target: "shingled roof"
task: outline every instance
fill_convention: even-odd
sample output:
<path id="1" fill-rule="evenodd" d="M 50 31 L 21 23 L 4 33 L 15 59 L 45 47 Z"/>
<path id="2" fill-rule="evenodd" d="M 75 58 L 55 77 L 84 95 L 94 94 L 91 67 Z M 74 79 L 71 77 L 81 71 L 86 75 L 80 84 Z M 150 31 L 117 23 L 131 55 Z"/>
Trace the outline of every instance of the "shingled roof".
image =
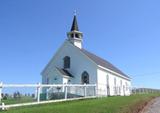
<path id="1" fill-rule="evenodd" d="M 79 49 L 92 60 L 96 63 L 96 64 L 111 70 L 126 77 L 129 78 L 131 78 L 125 74 L 113 65 L 109 62 L 99 57 L 92 53 L 91 53 L 88 51 L 84 49 Z"/>

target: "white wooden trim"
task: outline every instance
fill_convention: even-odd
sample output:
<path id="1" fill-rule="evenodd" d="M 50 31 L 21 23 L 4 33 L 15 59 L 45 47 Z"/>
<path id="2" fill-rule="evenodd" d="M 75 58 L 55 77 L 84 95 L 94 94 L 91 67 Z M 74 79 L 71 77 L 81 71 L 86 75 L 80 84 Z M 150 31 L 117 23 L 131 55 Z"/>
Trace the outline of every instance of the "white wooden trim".
<path id="1" fill-rule="evenodd" d="M 0 105 L 0 109 L 3 109 L 4 110 L 8 108 L 19 107 L 24 106 L 28 106 L 42 104 L 50 103 L 61 102 L 67 101 L 78 100 L 85 99 L 96 98 L 96 96 L 90 96 L 88 97 L 73 98 L 67 99 L 51 100 L 47 101 L 35 102 L 26 103 L 18 104 L 6 105 L 2 104 L 4 105 Z"/>
<path id="2" fill-rule="evenodd" d="M 66 86 L 73 87 L 77 86 L 78 87 L 84 86 L 84 84 L 3 84 L 3 86 L 1 86 L 6 88 L 9 87 L 39 87 L 37 86 L 44 87 L 61 87 Z M 96 86 L 96 84 L 86 84 L 86 86 Z"/>
<path id="3" fill-rule="evenodd" d="M 115 75 L 125 79 L 130 81 L 131 79 L 132 78 L 125 77 L 125 76 L 111 70 L 102 66 L 98 65 L 99 68 L 109 72 L 115 74 Z"/>

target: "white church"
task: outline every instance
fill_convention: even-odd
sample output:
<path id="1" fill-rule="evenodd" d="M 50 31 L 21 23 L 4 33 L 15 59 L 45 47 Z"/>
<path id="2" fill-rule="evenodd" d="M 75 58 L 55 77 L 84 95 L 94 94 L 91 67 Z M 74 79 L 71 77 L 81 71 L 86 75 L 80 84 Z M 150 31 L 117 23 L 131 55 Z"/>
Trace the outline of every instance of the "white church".
<path id="1" fill-rule="evenodd" d="M 125 74 L 117 68 L 114 65 L 100 57 L 84 49 L 82 45 L 83 41 L 83 33 L 79 31 L 78 25 L 77 22 L 76 15 L 74 15 L 73 21 L 70 32 L 67 33 L 67 38 L 49 62 L 44 69 L 41 74 L 42 76 L 42 84 L 97 84 L 97 94 L 100 95 L 112 96 L 121 95 L 121 96 L 126 95 L 130 95 L 131 93 L 130 89 L 131 85 L 131 78 Z"/>

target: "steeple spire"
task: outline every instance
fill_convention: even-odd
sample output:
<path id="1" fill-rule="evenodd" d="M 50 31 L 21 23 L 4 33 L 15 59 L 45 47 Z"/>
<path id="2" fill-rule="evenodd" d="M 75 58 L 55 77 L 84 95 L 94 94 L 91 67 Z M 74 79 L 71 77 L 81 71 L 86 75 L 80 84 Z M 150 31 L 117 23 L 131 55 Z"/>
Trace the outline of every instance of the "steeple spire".
<path id="1" fill-rule="evenodd" d="M 76 15 L 74 13 L 74 16 L 72 24 L 71 31 L 79 31 L 79 28 L 78 27 Z"/>
<path id="2" fill-rule="evenodd" d="M 80 48 L 82 48 L 82 39 L 83 35 L 82 32 L 79 31 L 77 20 L 76 16 L 76 12 L 74 12 L 74 15 L 72 24 L 70 32 L 67 33 L 68 38 L 71 43 L 76 46 Z"/>

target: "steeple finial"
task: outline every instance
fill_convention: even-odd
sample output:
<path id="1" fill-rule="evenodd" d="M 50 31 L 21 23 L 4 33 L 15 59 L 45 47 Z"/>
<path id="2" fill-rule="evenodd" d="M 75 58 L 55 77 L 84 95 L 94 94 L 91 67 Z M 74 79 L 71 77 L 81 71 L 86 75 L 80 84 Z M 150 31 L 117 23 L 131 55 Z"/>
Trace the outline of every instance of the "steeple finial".
<path id="1" fill-rule="evenodd" d="M 76 9 L 74 12 L 74 16 L 72 24 L 71 31 L 79 31 L 77 22 L 76 13 Z"/>
<path id="2" fill-rule="evenodd" d="M 77 14 L 77 11 L 75 9 L 74 11 L 74 16 L 78 15 Z"/>

